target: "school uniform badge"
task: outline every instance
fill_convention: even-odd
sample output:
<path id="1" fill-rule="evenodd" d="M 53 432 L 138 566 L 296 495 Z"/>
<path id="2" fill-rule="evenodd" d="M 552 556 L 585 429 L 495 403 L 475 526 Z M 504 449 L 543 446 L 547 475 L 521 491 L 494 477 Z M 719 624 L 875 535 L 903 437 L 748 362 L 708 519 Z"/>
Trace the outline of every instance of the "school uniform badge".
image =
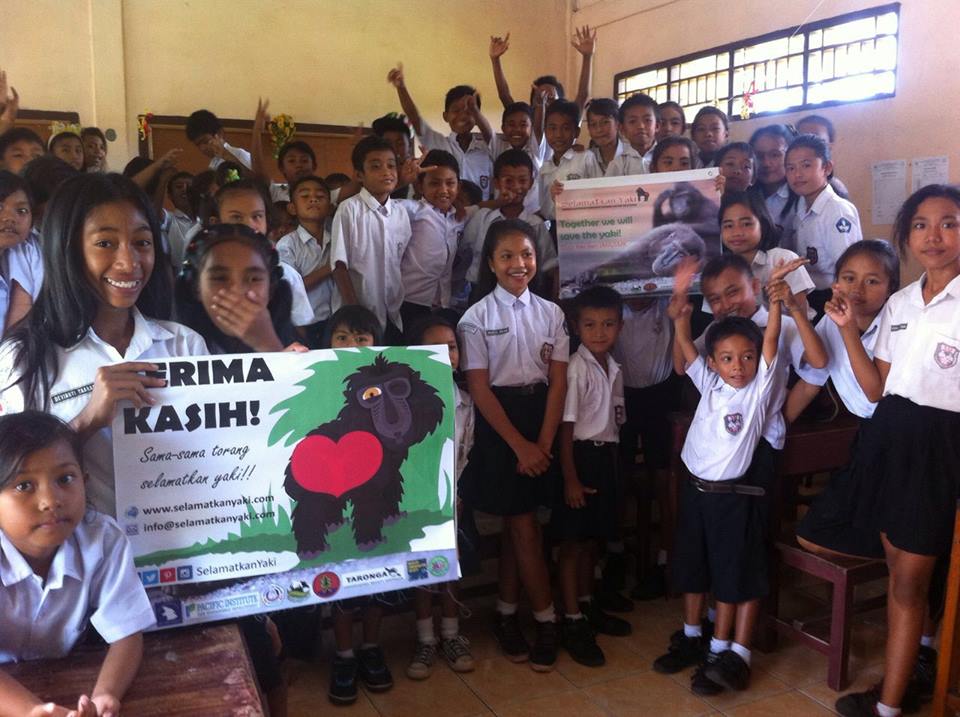
<path id="1" fill-rule="evenodd" d="M 740 433 L 743 428 L 743 415 L 740 413 L 736 413 L 732 414 L 724 415 L 724 426 L 727 432 L 732 435 L 736 435 Z"/>
<path id="2" fill-rule="evenodd" d="M 818 264 L 818 253 L 816 247 L 807 247 L 806 252 L 806 258 L 809 260 L 810 264 Z"/>
<path id="3" fill-rule="evenodd" d="M 841 233 L 850 233 L 852 227 L 852 223 L 842 216 L 836 223 L 836 229 Z"/>
<path id="4" fill-rule="evenodd" d="M 549 363 L 553 353 L 554 345 L 550 343 L 545 342 L 542 346 L 540 351 L 540 355 L 541 361 L 545 364 Z"/>
<path id="5" fill-rule="evenodd" d="M 939 341 L 936 347 L 934 357 L 936 364 L 942 369 L 949 369 L 955 367 L 958 362 L 958 356 L 960 356 L 960 348 Z"/>

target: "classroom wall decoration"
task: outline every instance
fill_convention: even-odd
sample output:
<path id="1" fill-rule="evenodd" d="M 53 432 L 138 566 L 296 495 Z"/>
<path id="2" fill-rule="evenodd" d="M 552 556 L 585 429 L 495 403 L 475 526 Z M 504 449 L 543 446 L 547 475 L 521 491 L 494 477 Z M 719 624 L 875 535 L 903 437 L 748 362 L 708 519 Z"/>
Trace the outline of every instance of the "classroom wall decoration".
<path id="1" fill-rule="evenodd" d="M 718 217 L 719 197 L 715 184 L 718 168 L 696 170 L 570 181 L 564 183 L 564 190 L 557 201 L 557 227 L 560 270 L 560 299 L 570 299 L 590 286 L 601 284 L 610 286 L 626 297 L 663 296 L 672 293 L 674 271 L 685 256 L 695 256 L 701 266 L 721 252 Z M 700 290 L 698 276 L 692 290 Z"/>
<path id="2" fill-rule="evenodd" d="M 118 520 L 130 539 L 139 575 L 153 602 L 160 628 L 197 623 L 455 579 L 459 574 L 456 551 L 452 372 L 446 347 L 372 348 L 178 358 L 159 363 L 168 387 L 156 390 L 154 406 L 122 408 L 113 424 Z"/>

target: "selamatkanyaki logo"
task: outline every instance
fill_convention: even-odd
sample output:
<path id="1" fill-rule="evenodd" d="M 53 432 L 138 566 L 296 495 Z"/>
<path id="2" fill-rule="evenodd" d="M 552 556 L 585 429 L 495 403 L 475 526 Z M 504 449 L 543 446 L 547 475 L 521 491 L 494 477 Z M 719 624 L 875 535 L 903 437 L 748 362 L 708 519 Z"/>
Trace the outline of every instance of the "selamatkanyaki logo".
<path id="1" fill-rule="evenodd" d="M 404 580 L 403 570 L 403 566 L 398 565 L 396 566 L 383 566 L 371 568 L 366 570 L 343 574 L 342 579 L 345 586 L 359 585 L 392 581 L 397 580 Z"/>

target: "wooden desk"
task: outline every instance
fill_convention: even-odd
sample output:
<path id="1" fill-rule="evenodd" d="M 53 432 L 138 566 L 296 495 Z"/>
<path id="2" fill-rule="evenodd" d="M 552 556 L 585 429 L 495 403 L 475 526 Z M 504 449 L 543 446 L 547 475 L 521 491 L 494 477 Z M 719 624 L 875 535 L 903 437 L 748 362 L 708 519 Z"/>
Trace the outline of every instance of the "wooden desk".
<path id="1" fill-rule="evenodd" d="M 262 717 L 266 714 L 255 678 L 251 661 L 241 632 L 235 623 L 185 628 L 145 634 L 143 664 L 130 690 L 122 702 L 123 714 L 133 717 Z M 53 701 L 66 707 L 72 707 L 81 694 L 89 694 L 95 683 L 106 649 L 81 647 L 67 658 L 7 664 L 1 668 L 43 699 Z"/>

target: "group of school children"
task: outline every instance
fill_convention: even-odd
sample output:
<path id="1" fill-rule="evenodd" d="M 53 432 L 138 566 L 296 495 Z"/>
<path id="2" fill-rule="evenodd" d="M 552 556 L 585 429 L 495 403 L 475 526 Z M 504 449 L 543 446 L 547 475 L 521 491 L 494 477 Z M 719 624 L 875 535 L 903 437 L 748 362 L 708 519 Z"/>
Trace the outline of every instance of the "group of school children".
<path id="1" fill-rule="evenodd" d="M 142 631 L 155 624 L 125 537 L 114 521 L 114 477 L 110 425 L 119 404 L 149 405 L 158 386 L 153 360 L 173 356 L 393 345 L 447 344 L 456 380 L 458 508 L 502 517 L 495 636 L 506 658 L 549 672 L 561 647 L 584 666 L 605 664 L 596 634 L 627 636 L 632 623 L 610 613 L 635 609 L 622 593 L 624 484 L 636 479 L 641 495 L 664 497 L 671 436 L 667 415 L 693 387 L 700 396 L 679 456 L 691 475 L 680 487 L 677 533 L 660 535 L 663 549 L 637 557 L 643 573 L 635 598 L 663 595 L 665 581 L 683 596 L 682 624 L 652 667 L 663 674 L 694 667 L 690 687 L 698 696 L 748 688 L 752 640 L 768 582 L 768 521 L 776 452 L 783 448 L 787 429 L 827 383 L 861 424 L 849 468 L 833 477 L 797 526 L 798 541 L 811 552 L 884 558 L 890 570 L 885 676 L 875 688 L 838 699 L 841 715 L 892 715 L 914 711 L 931 693 L 939 591 L 929 589 L 937 566 L 950 549 L 960 462 L 960 189 L 932 184 L 912 194 L 899 211 L 891 242 L 862 239 L 858 214 L 830 161 L 835 129 L 825 117 L 761 126 L 747 142 L 729 142 L 727 116 L 714 106 L 701 108 L 688 129 L 683 107 L 638 93 L 622 101 L 588 97 L 595 33 L 586 27 L 572 40 L 584 61 L 575 101 L 552 75 L 535 79 L 528 103 L 513 99 L 502 67 L 510 36 L 491 38 L 490 57 L 503 110 L 500 134 L 486 121 L 475 89 L 461 84 L 446 92 L 443 115 L 449 134 L 430 128 L 411 96 L 402 64 L 387 73 L 404 114 L 380 117 L 352 151 L 353 173 L 319 177 L 313 148 L 296 139 L 280 148 L 278 166 L 286 182 L 270 183 L 261 137 L 269 118 L 267 102 L 259 103 L 249 151 L 226 143 L 218 117 L 200 109 L 187 122 L 186 135 L 211 161 L 197 176 L 177 170 L 178 149 L 154 161 L 137 158 L 120 174 L 107 172 L 107 141 L 99 128 L 57 134 L 47 143 L 14 122 L 18 98 L 0 71 L 0 614 L 0 662 L 66 655 L 91 623 L 109 647 L 97 684 L 73 706 L 48 704 L 0 670 L 0 715 L 117 715 L 142 657 Z M 554 202 L 566 180 L 719 167 L 721 255 L 701 266 L 690 257 L 677 268 L 671 298 L 626 298 L 600 285 L 559 306 Z M 330 699 L 340 705 L 356 700 L 358 681 L 377 692 L 394 684 L 378 640 L 384 596 L 335 604 Z M 435 633 L 431 592 L 415 591 L 417 642 L 406 674 L 425 680 L 441 655 L 456 672 L 474 669 L 469 643 L 459 632 L 456 584 L 443 585 L 439 640 Z M 278 666 L 287 615 L 241 620 L 273 715 L 286 714 L 284 681 Z M 901 290 L 898 253 L 923 267 L 921 278 Z M 543 534 L 556 546 L 557 611 Z M 518 616 L 523 591 L 533 613 L 533 641 Z M 362 643 L 354 649 L 354 610 L 361 612 Z M 698 273 L 703 302 L 687 297 Z M 545 530 L 540 507 L 552 508 Z"/>

